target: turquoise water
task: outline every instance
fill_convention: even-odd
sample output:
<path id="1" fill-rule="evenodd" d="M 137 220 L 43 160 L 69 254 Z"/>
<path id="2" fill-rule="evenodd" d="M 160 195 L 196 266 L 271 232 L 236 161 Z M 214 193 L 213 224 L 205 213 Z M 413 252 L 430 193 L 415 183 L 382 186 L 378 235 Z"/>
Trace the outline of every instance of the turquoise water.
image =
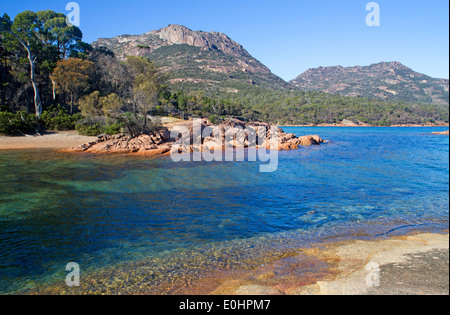
<path id="1" fill-rule="evenodd" d="M 276 258 L 279 253 L 326 240 L 348 238 L 375 238 L 415 231 L 440 232 L 448 230 L 449 212 L 449 137 L 429 134 L 446 128 L 315 128 L 289 127 L 284 130 L 299 135 L 318 134 L 330 143 L 279 154 L 279 169 L 273 173 L 259 173 L 259 162 L 189 162 L 175 163 L 169 158 L 150 158 L 123 156 L 97 156 L 60 153 L 48 150 L 0 151 L 0 293 L 7 293 L 64 282 L 66 263 L 78 262 L 84 274 L 106 273 L 108 278 L 121 276 L 120 272 L 138 265 L 156 276 L 144 276 L 134 281 L 127 278 L 127 285 L 161 283 L 170 275 L 201 269 L 252 268 L 267 259 Z"/>

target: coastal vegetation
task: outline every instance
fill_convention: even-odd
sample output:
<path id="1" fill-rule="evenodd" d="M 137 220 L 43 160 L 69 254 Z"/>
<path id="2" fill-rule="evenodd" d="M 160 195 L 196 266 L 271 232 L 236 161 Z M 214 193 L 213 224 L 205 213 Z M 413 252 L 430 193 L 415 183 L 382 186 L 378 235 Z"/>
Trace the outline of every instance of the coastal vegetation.
<path id="1" fill-rule="evenodd" d="M 219 123 L 231 117 L 237 117 L 246 121 L 263 121 L 268 123 L 284 125 L 319 124 L 338 124 L 345 120 L 376 126 L 419 124 L 449 124 L 449 107 L 442 105 L 409 103 L 402 101 L 391 101 L 375 98 L 353 97 L 314 91 L 303 91 L 293 88 L 272 89 L 258 84 L 237 84 L 234 89 L 218 88 L 201 82 L 195 86 L 173 81 L 157 67 L 157 61 L 163 51 L 169 50 L 170 46 L 162 48 L 153 53 L 154 58 L 129 56 L 122 60 L 107 48 L 100 46 L 93 47 L 82 41 L 82 31 L 75 26 L 68 25 L 64 14 L 48 11 L 33 12 L 27 11 L 17 15 L 13 20 L 5 13 L 0 19 L 0 133 L 9 135 L 41 132 L 46 129 L 53 130 L 75 130 L 84 135 L 113 134 L 125 131 L 134 137 L 154 131 L 158 126 L 158 116 L 199 117 L 209 117 L 213 123 Z M 231 73 L 230 76 L 236 78 L 245 74 Z M 140 49 L 149 47 L 141 44 Z"/>

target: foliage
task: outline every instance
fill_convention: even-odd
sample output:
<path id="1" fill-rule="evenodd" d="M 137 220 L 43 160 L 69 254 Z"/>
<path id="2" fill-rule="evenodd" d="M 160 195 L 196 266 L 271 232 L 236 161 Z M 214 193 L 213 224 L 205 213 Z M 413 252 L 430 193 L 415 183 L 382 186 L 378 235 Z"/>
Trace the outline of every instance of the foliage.
<path id="1" fill-rule="evenodd" d="M 9 78 L 9 82 L 22 81 L 27 77 L 32 86 L 32 90 L 28 87 L 26 93 L 28 97 L 33 96 L 36 116 L 40 115 L 44 109 L 42 104 L 46 101 L 51 99 L 51 91 L 47 92 L 47 87 L 51 86 L 50 75 L 55 67 L 57 62 L 64 59 L 69 55 L 74 55 L 83 54 L 90 49 L 90 45 L 86 44 L 81 41 L 82 37 L 82 33 L 77 27 L 67 24 L 65 15 L 61 13 L 57 13 L 50 10 L 37 12 L 27 11 L 18 14 L 12 22 L 6 13 L 0 19 L 0 35 L 2 39 L 1 45 L 7 50 L 7 59 L 13 64 L 10 68 L 5 70 L 16 78 Z M 12 84 L 5 89 L 10 89 L 16 93 L 14 84 Z M 14 73 L 14 67 L 19 68 L 18 73 Z M 28 68 L 24 66 L 28 62 Z"/>
<path id="2" fill-rule="evenodd" d="M 102 114 L 102 110 L 100 102 L 100 93 L 99 91 L 95 91 L 90 94 L 85 96 L 81 99 L 79 100 L 78 104 L 82 114 L 85 117 L 94 117 L 99 116 Z"/>
<path id="3" fill-rule="evenodd" d="M 116 119 L 119 115 L 121 109 L 124 105 L 124 103 L 122 99 L 116 94 L 115 93 L 111 93 L 111 94 L 105 97 L 100 98 L 99 100 L 99 104 L 102 110 L 103 114 L 107 117 L 112 119 Z"/>
<path id="4" fill-rule="evenodd" d="M 70 130 L 74 130 L 77 122 L 83 118 L 81 114 L 70 115 L 64 107 L 60 106 L 54 106 L 44 111 L 40 118 L 44 127 L 49 130 L 62 131 Z"/>
<path id="5" fill-rule="evenodd" d="M 37 118 L 32 114 L 28 114 L 24 111 L 20 111 L 16 113 L 12 113 L 7 111 L 0 111 L 0 133 L 8 135 L 21 134 L 34 134 L 38 130 L 44 128 L 48 130 L 62 131 L 69 130 L 74 130 L 77 122 L 83 118 L 80 114 L 73 115 L 69 115 L 66 109 L 61 106 L 54 106 L 43 112 L 39 118 Z"/>
<path id="6" fill-rule="evenodd" d="M 9 113 L 11 112 L 0 112 L 0 134 L 9 135 L 13 135 L 25 133 L 29 133 L 34 134 L 39 127 L 39 120 L 32 114 L 28 114 L 25 112 Z"/>
<path id="7" fill-rule="evenodd" d="M 79 134 L 87 136 L 96 136 L 102 134 L 107 134 L 114 135 L 120 133 L 124 126 L 120 123 L 107 121 L 100 119 L 87 118 L 80 121 L 76 124 L 76 129 Z"/>
<path id="8" fill-rule="evenodd" d="M 209 117 L 209 121 L 214 125 L 218 125 L 216 124 L 220 123 L 220 117 L 216 115 L 210 115 Z"/>
<path id="9" fill-rule="evenodd" d="M 318 92 L 292 91 L 276 91 L 258 88 L 253 88 L 234 93 L 217 92 L 213 95 L 207 97 L 203 91 L 179 92 L 171 95 L 170 102 L 180 111 L 189 115 L 206 117 L 213 116 L 227 116 L 242 117 L 250 121 L 258 120 L 281 125 L 324 124 L 340 123 L 345 119 L 377 126 L 385 126 L 401 124 L 421 124 L 441 122 L 448 123 L 449 119 L 449 108 L 445 106 L 426 104 L 412 104 L 404 102 L 385 101 L 380 99 L 369 99 L 361 97 L 349 97 Z"/>
<path id="10" fill-rule="evenodd" d="M 76 58 L 71 58 L 59 61 L 58 60 L 57 67 L 53 70 L 52 77 L 56 85 L 57 90 L 64 95 L 70 95 L 71 112 L 72 112 L 72 108 L 80 94 L 87 90 L 89 86 L 89 80 L 94 72 L 94 63 L 90 61 Z"/>
<path id="11" fill-rule="evenodd" d="M 128 110 L 133 114 L 133 118 L 128 123 L 126 120 L 130 118 L 130 116 L 125 116 L 125 122 L 127 125 L 129 130 L 133 137 L 150 131 L 153 127 L 148 118 L 149 112 L 159 104 L 159 94 L 161 87 L 161 77 L 153 62 L 146 58 L 129 56 L 127 57 L 126 66 L 131 74 L 133 90 L 132 99 L 132 107 Z M 135 126 L 141 127 L 139 131 L 135 127 Z M 133 125 L 133 129 L 129 127 Z"/>

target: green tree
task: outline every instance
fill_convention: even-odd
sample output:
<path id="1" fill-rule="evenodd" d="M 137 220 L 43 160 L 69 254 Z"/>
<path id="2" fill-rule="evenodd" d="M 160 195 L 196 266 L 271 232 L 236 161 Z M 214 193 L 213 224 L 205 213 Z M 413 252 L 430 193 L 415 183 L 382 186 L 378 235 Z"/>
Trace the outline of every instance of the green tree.
<path id="1" fill-rule="evenodd" d="M 89 86 L 89 82 L 90 78 L 94 72 L 94 66 L 93 62 L 76 58 L 71 58 L 59 61 L 56 68 L 54 70 L 52 76 L 57 88 L 62 93 L 70 96 L 70 112 L 73 113 L 73 107 L 81 93 L 85 92 Z"/>
<path id="2" fill-rule="evenodd" d="M 39 22 L 36 13 L 29 11 L 25 11 L 25 12 L 18 14 L 13 23 L 7 14 L 0 18 L 0 30 L 2 33 L 7 32 L 15 37 L 26 51 L 30 67 L 30 80 L 33 87 L 34 93 L 35 114 L 38 118 L 42 112 L 42 104 L 40 96 L 39 89 L 36 77 L 37 51 L 42 48 L 39 41 Z"/>
<path id="3" fill-rule="evenodd" d="M 43 108 L 39 87 L 39 75 L 47 74 L 47 81 L 49 76 L 56 65 L 56 61 L 66 58 L 69 53 L 87 50 L 89 48 L 81 42 L 82 32 L 76 27 L 67 24 L 65 15 L 61 13 L 57 13 L 50 10 L 37 12 L 27 11 L 19 13 L 12 22 L 10 18 L 6 13 L 0 19 L 0 33 L 10 35 L 9 41 L 14 43 L 18 48 L 18 53 L 25 53 L 27 59 L 29 64 L 29 79 L 33 88 L 34 94 L 35 113 L 37 117 L 41 115 Z"/>
<path id="4" fill-rule="evenodd" d="M 61 59 L 66 59 L 71 52 L 79 47 L 79 43 L 81 42 L 83 34 L 79 28 L 75 26 L 67 24 L 66 17 L 65 15 L 60 13 L 56 13 L 52 11 L 45 11 L 49 15 L 44 24 L 44 32 L 49 35 L 48 37 L 60 54 Z"/>
<path id="5" fill-rule="evenodd" d="M 121 109 L 124 105 L 123 101 L 117 94 L 113 93 L 105 97 L 100 98 L 99 100 L 99 104 L 101 108 L 104 115 L 109 118 L 113 119 L 117 119 L 121 113 Z"/>
<path id="6" fill-rule="evenodd" d="M 148 118 L 150 110 L 155 108 L 158 104 L 158 98 L 161 85 L 161 78 L 153 62 L 151 62 L 148 58 L 128 56 L 127 59 L 126 64 L 130 71 L 133 81 L 133 95 L 132 99 L 133 105 L 133 112 L 135 121 L 140 127 L 140 133 L 142 134 L 149 131 L 148 124 Z"/>
<path id="7" fill-rule="evenodd" d="M 78 104 L 82 114 L 85 117 L 90 117 L 101 116 L 103 113 L 103 111 L 100 104 L 100 95 L 99 91 L 94 91 L 94 92 L 90 94 L 85 96 L 78 101 Z"/>

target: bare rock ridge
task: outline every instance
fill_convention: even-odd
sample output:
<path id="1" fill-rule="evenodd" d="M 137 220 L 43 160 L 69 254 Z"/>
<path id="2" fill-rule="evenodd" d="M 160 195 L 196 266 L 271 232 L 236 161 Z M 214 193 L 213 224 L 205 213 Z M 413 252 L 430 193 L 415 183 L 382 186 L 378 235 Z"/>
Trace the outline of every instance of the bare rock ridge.
<path id="1" fill-rule="evenodd" d="M 157 36 L 164 41 L 165 45 L 177 45 L 184 44 L 201 48 L 205 50 L 219 50 L 227 54 L 233 55 L 238 57 L 243 55 L 251 58 L 251 56 L 242 46 L 231 39 L 226 35 L 222 33 L 214 32 L 193 31 L 185 26 L 172 24 L 167 27 L 161 29 L 157 31 L 152 31 L 147 34 L 152 34 Z"/>
<path id="2" fill-rule="evenodd" d="M 268 124 L 259 122 L 247 123 L 234 119 L 231 119 L 218 126 L 212 126 L 207 119 L 203 119 L 199 127 L 203 131 L 208 126 L 212 127 L 214 134 L 221 135 L 220 138 L 214 135 L 204 138 L 200 136 L 196 139 L 193 138 L 194 132 L 194 126 L 192 122 L 181 123 L 173 127 L 178 138 L 174 139 L 170 137 L 171 133 L 168 128 L 163 128 L 150 134 L 142 135 L 134 139 L 122 134 L 112 136 L 108 135 L 99 136 L 98 140 L 65 150 L 67 152 L 106 153 L 132 154 L 137 154 L 153 156 L 170 154 L 172 151 L 188 153 L 199 152 L 214 150 L 225 150 L 229 148 L 242 149 L 252 146 L 247 132 L 242 131 L 246 128 L 256 131 L 258 127 L 263 127 L 266 132 L 264 142 L 255 148 L 261 149 L 265 148 L 274 150 L 285 151 L 296 150 L 303 146 L 319 145 L 325 142 L 317 135 L 311 135 L 298 137 L 294 134 L 285 133 L 282 129 L 273 127 Z M 182 138 L 188 139 L 190 143 L 183 146 L 175 145 L 176 141 Z M 226 137 L 227 131 L 234 135 L 231 139 Z"/>
<path id="3" fill-rule="evenodd" d="M 373 97 L 390 100 L 398 100 L 410 102 L 429 103 L 444 105 L 449 105 L 449 80 L 445 79 L 436 79 L 414 71 L 399 62 L 383 62 L 367 66 L 345 67 L 340 66 L 326 67 L 321 67 L 308 70 L 290 82 L 292 84 L 301 89 L 341 94 L 347 96 L 356 96 Z"/>
<path id="4" fill-rule="evenodd" d="M 92 44 L 95 46 L 104 46 L 113 50 L 120 59 L 124 59 L 128 55 L 133 55 L 139 52 L 144 53 L 150 53 L 159 48 L 164 46 L 179 45 L 183 44 L 200 48 L 203 50 L 219 50 L 225 53 L 238 56 L 252 57 L 242 46 L 231 39 L 226 34 L 215 32 L 193 31 L 185 26 L 172 24 L 159 30 L 153 30 L 147 33 L 140 35 L 122 35 L 111 39 L 101 38 Z M 114 44 L 121 46 L 122 47 L 114 47 Z"/>

